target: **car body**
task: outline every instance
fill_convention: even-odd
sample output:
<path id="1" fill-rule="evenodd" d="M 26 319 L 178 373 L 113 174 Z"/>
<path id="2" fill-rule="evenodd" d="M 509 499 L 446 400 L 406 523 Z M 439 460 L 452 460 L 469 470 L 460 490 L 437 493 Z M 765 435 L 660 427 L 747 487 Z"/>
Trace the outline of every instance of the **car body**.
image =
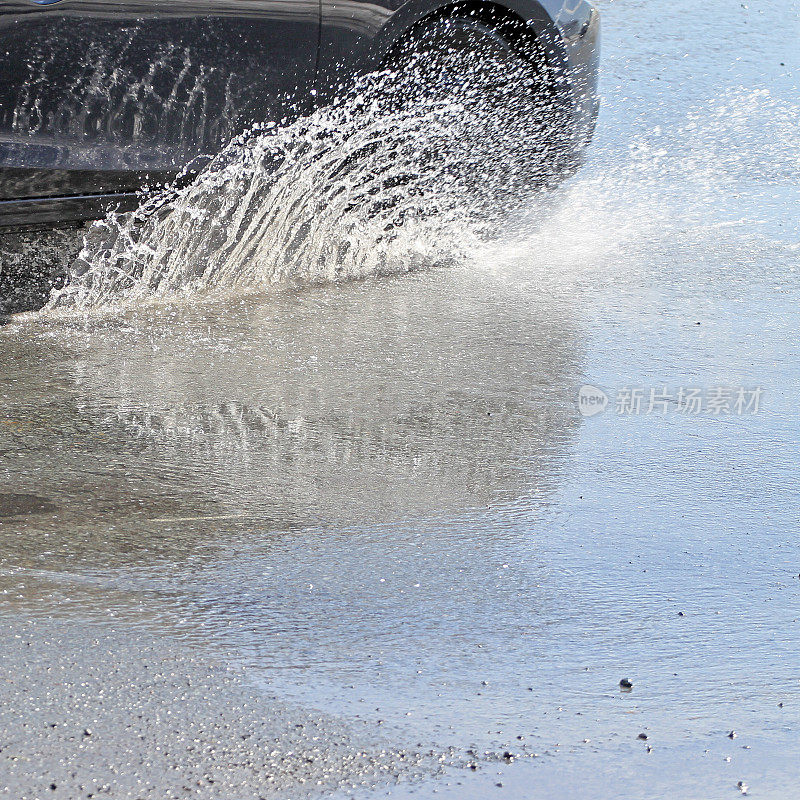
<path id="1" fill-rule="evenodd" d="M 254 123 L 298 117 L 331 100 L 339 88 L 356 75 L 374 70 L 400 38 L 429 15 L 491 7 L 484 3 L 446 4 L 436 0 L 89 0 L 5 0 L 0 3 L 0 201 L 0 228 L 48 226 L 98 218 L 109 208 L 132 208 L 142 187 L 161 183 L 197 169 L 233 137 Z M 564 75 L 561 101 L 569 106 L 579 151 L 591 137 L 597 110 L 598 13 L 586 0 L 504 0 L 490 5 L 496 15 L 520 19 L 544 46 L 548 63 Z"/>

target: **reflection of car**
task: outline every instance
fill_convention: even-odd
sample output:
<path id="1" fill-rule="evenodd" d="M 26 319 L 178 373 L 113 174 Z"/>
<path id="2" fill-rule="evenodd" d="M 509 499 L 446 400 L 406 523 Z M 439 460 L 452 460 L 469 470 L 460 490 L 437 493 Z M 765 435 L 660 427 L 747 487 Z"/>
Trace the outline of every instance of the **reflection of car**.
<path id="1" fill-rule="evenodd" d="M 46 224 L 96 218 L 109 206 L 130 207 L 142 185 L 165 181 L 219 150 L 234 135 L 255 122 L 282 119 L 307 112 L 331 98 L 336 88 L 355 75 L 383 65 L 400 42 L 413 41 L 435 19 L 452 18 L 504 44 L 511 59 L 546 59 L 560 105 L 567 109 L 574 131 L 571 140 L 578 152 L 589 139 L 596 114 L 595 88 L 599 21 L 597 13 L 586 0 L 507 0 L 444 5 L 438 0 L 308 0 L 7 0 L 0 5 L 0 219 L 0 227 Z"/>

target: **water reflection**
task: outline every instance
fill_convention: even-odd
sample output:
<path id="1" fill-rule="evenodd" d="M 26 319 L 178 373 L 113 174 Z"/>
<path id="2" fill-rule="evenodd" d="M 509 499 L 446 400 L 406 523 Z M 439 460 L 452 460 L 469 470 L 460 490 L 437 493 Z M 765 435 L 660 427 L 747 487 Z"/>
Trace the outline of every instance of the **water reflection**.
<path id="1" fill-rule="evenodd" d="M 573 396 L 580 349 L 566 306 L 532 293 L 527 297 L 487 274 L 451 271 L 300 292 L 216 307 L 166 309 L 84 324 L 31 324 L 3 334 L 3 370 L 7 375 L 1 445 L 8 492 L 41 496 L 48 510 L 0 519 L 3 569 L 99 573 L 124 568 L 160 567 L 175 570 L 219 560 L 243 542 L 265 544 L 285 534 L 320 525 L 352 526 L 410 518 L 450 516 L 529 492 L 544 500 L 563 462 L 576 422 Z"/>

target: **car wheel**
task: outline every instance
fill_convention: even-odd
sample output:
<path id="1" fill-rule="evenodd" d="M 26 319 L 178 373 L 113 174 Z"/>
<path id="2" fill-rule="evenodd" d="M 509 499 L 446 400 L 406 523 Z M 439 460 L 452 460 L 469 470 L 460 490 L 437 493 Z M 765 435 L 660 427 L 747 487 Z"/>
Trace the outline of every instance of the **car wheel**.
<path id="1" fill-rule="evenodd" d="M 442 119 L 450 112 L 453 136 L 450 171 L 459 171 L 474 190 L 484 189 L 491 196 L 504 195 L 509 198 L 535 188 L 557 182 L 571 171 L 570 126 L 545 59 L 523 23 L 499 22 L 491 26 L 480 19 L 458 16 L 428 20 L 411 29 L 385 59 L 391 76 L 390 91 L 395 109 L 420 114 L 437 111 Z"/>

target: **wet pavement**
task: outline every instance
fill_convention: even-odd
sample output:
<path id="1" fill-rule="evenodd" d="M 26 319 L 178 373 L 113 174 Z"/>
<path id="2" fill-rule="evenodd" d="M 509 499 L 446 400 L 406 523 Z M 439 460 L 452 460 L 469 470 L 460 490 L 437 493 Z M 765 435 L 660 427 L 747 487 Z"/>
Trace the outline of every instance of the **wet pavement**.
<path id="1" fill-rule="evenodd" d="M 203 776 L 238 763 L 228 797 L 295 796 L 336 790 L 336 797 L 570 798 L 731 797 L 792 798 L 800 779 L 800 544 L 798 540 L 798 300 L 800 128 L 797 4 L 708 4 L 692 9 L 633 1 L 600 3 L 604 21 L 603 112 L 590 160 L 578 175 L 457 263 L 407 274 L 204 302 L 199 299 L 102 314 L 25 318 L 0 328 L 0 613 L 4 638 L 23 637 L 1 653 L 0 797 L 81 796 L 95 757 L 126 774 L 101 769 L 107 796 L 215 796 Z M 180 736 L 163 740 L 182 753 L 180 774 L 112 721 L 141 713 L 149 720 L 177 714 Z M 245 753 L 230 743 L 243 722 L 242 703 L 274 725 Z M 44 731 L 43 704 L 78 738 L 57 741 Z M 84 652 L 92 692 L 107 677 L 107 703 L 77 691 Z M 293 717 L 320 720 L 314 743 L 292 737 Z M 110 743 L 92 755 L 82 737 L 83 728 L 103 730 Z M 182 696 L 175 686 L 184 679 L 221 685 L 214 690 Z M 146 668 L 173 678 L 132 690 Z M 322 763 L 318 774 L 294 754 L 313 750 Z M 234 689 L 217 677 L 229 666 L 236 676 Z M 62 774 L 76 743 L 75 776 Z"/>

